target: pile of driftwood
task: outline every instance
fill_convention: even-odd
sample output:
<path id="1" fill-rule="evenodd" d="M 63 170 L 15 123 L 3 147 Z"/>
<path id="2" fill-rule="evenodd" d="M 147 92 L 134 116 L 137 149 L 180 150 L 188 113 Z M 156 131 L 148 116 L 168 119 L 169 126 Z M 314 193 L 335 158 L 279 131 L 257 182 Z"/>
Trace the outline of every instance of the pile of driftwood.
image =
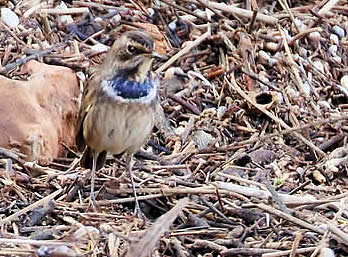
<path id="1" fill-rule="evenodd" d="M 148 30 L 156 42 L 156 50 L 169 58 L 155 64 L 154 70 L 162 77 L 161 98 L 165 119 L 159 110 L 157 125 L 148 143 L 136 156 L 135 170 L 137 190 L 146 219 L 138 219 L 132 214 L 134 199 L 129 181 L 119 179 L 125 168 L 123 159 L 108 156 L 106 167 L 98 172 L 96 180 L 98 213 L 89 208 L 90 171 L 79 167 L 79 155 L 73 145 L 64 145 L 66 154 L 46 164 L 26 160 L 27 156 L 12 149 L 1 149 L 0 190 L 0 256 L 264 256 L 348 256 L 348 180 L 347 176 L 348 86 L 348 7 L 344 0 L 300 1 L 291 0 L 267 1 L 219 1 L 196 0 L 174 1 L 165 0 L 121 1 L 102 0 L 80 1 L 0 1 L 0 74 L 15 81 L 28 79 L 21 66 L 33 59 L 49 64 L 70 67 L 83 83 L 103 59 L 108 48 L 123 31 L 140 28 Z M 2 113 L 0 124 L 6 121 L 7 113 Z"/>

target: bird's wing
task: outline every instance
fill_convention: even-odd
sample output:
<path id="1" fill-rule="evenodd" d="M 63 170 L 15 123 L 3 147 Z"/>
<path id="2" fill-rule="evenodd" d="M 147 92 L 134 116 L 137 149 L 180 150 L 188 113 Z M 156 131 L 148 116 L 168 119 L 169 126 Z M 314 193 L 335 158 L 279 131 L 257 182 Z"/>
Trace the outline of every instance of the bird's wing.
<path id="1" fill-rule="evenodd" d="M 79 150 L 83 151 L 86 145 L 83 134 L 83 130 L 84 120 L 87 114 L 91 108 L 95 105 L 97 98 L 97 91 L 99 88 L 99 82 L 100 84 L 99 76 L 94 75 L 89 81 L 87 86 L 84 90 L 83 92 L 81 104 L 77 123 L 76 130 L 76 144 Z"/>

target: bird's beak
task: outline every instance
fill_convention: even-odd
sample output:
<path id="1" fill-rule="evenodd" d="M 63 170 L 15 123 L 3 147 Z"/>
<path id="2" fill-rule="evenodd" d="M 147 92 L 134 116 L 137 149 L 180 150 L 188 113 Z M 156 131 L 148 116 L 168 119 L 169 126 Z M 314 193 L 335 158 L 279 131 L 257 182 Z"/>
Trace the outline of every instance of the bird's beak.
<path id="1" fill-rule="evenodd" d="M 153 51 L 152 53 L 152 57 L 156 59 L 164 60 L 168 60 L 168 57 L 164 55 L 158 54 L 157 52 Z"/>

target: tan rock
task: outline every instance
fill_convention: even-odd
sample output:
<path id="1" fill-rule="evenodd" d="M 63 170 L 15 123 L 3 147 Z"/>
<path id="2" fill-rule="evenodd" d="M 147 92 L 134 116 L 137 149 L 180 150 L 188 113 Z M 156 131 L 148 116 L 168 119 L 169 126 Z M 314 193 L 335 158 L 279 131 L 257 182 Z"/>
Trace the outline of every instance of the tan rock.
<path id="1" fill-rule="evenodd" d="M 75 132 L 75 127 L 78 109 L 78 104 L 77 99 L 80 92 L 77 78 L 75 74 L 71 69 L 64 67 L 48 65 L 34 61 L 30 61 L 24 65 L 23 72 L 30 74 L 28 80 L 24 81 L 12 80 L 0 75 L 0 146 L 10 149 L 15 149 L 27 155 L 27 161 L 39 160 L 40 163 L 45 164 L 49 163 L 53 158 L 63 155 L 64 151 L 62 144 L 63 143 L 69 146 L 74 145 Z"/>

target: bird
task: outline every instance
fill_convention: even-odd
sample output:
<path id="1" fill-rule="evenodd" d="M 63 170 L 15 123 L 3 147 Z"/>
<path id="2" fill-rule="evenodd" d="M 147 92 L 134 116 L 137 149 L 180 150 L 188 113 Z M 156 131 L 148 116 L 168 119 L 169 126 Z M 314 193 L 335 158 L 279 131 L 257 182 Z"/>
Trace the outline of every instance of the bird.
<path id="1" fill-rule="evenodd" d="M 104 61 L 88 81 L 88 85 L 83 91 L 77 124 L 76 143 L 79 150 L 83 152 L 80 161 L 80 166 L 91 170 L 91 182 L 90 203 L 95 210 L 96 204 L 94 192 L 96 171 L 103 167 L 108 153 L 116 155 L 126 154 L 126 166 L 131 179 L 132 188 L 135 199 L 135 215 L 141 216 L 141 211 L 137 197 L 133 176 L 133 155 L 144 145 L 154 126 L 156 105 L 158 101 L 158 88 L 160 84 L 160 79 L 152 70 L 152 64 L 155 58 L 162 58 L 154 49 L 154 42 L 152 38 L 146 31 L 134 30 L 125 32 L 117 38 L 108 52 Z"/>

